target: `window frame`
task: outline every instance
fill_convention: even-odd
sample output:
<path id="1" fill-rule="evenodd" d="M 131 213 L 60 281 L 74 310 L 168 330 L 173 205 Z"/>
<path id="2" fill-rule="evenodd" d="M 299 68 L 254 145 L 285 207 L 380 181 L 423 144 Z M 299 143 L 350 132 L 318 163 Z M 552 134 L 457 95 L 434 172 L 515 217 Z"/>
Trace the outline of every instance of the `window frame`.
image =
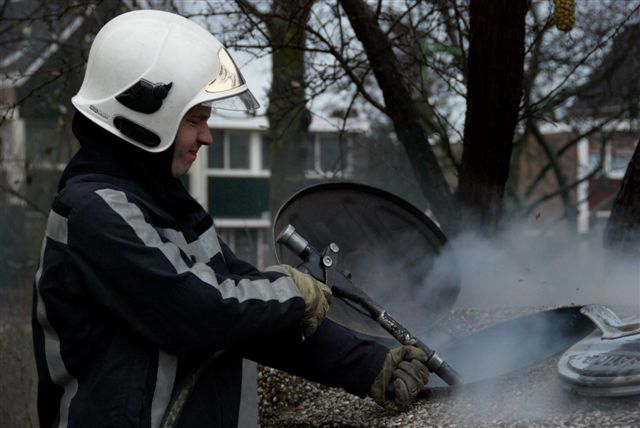
<path id="1" fill-rule="evenodd" d="M 266 178 L 270 177 L 270 170 L 263 169 L 262 152 L 263 137 L 264 132 L 252 130 L 220 129 L 214 128 L 210 128 L 213 136 L 214 131 L 221 132 L 223 137 L 222 146 L 223 162 L 221 168 L 215 168 L 209 167 L 209 158 L 210 151 L 208 147 L 204 151 L 204 155 L 202 161 L 205 167 L 202 171 L 207 177 L 211 176 L 226 177 L 261 177 Z M 249 138 L 248 151 L 249 149 L 248 158 L 249 164 L 248 168 L 231 168 L 230 163 L 230 140 L 232 134 L 247 134 Z"/>
<path id="2" fill-rule="evenodd" d="M 351 141 L 347 133 L 342 134 L 333 132 L 311 132 L 312 137 L 310 143 L 310 154 L 312 157 L 312 162 L 313 168 L 305 170 L 305 178 L 310 179 L 335 178 L 345 178 L 353 175 L 353 153 Z M 344 157 L 343 159 L 344 167 L 336 171 L 326 171 L 322 169 L 322 137 L 330 137 L 332 136 L 336 137 L 339 144 L 343 144 Z"/>
<path id="3" fill-rule="evenodd" d="M 222 240 L 235 252 L 237 251 L 237 235 L 238 231 L 255 231 L 256 236 L 255 249 L 255 267 L 259 269 L 265 269 L 267 261 L 266 253 L 268 249 L 268 238 L 269 228 L 257 223 L 241 223 L 243 222 L 230 223 L 226 226 L 221 225 L 216 222 L 215 226 Z M 253 260 L 245 260 L 251 263 L 253 263 Z"/>
<path id="4" fill-rule="evenodd" d="M 605 157 L 603 167 L 606 178 L 619 180 L 623 179 L 625 174 L 628 167 L 622 168 L 613 169 L 613 160 L 614 154 L 623 153 L 629 152 L 629 160 L 630 162 L 633 155 L 633 150 L 616 150 L 610 146 L 612 144 L 608 144 L 605 148 Z"/>

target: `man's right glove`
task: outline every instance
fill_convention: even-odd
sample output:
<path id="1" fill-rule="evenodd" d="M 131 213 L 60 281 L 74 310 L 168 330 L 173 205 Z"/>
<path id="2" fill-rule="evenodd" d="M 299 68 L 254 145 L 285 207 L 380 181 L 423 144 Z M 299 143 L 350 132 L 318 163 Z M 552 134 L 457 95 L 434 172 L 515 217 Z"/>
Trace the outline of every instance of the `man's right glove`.
<path id="1" fill-rule="evenodd" d="M 305 302 L 305 313 L 302 319 L 302 328 L 304 337 L 307 338 L 313 334 L 324 318 L 329 308 L 332 295 L 330 288 L 325 284 L 317 280 L 313 277 L 285 264 L 267 267 L 265 271 L 275 271 L 289 275 L 299 290 Z"/>
<path id="2" fill-rule="evenodd" d="M 405 410 L 416 398 L 419 392 L 427 382 L 429 377 L 429 372 L 425 364 L 428 360 L 427 354 L 417 347 L 411 346 L 402 346 L 390 350 L 385 359 L 381 370 L 372 383 L 370 394 L 376 403 L 388 409 L 395 410 Z"/>

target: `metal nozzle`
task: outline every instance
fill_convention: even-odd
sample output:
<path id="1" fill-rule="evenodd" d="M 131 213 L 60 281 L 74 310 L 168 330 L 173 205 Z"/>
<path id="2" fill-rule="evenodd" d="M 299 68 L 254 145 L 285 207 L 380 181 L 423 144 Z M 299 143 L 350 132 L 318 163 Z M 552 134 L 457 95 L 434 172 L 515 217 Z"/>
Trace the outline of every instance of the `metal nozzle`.
<path id="1" fill-rule="evenodd" d="M 301 235 L 296 232 L 294 227 L 289 223 L 280 233 L 276 238 L 276 242 L 282 244 L 288 248 L 296 254 L 300 256 L 309 251 L 310 249 L 308 241 L 304 239 Z"/>

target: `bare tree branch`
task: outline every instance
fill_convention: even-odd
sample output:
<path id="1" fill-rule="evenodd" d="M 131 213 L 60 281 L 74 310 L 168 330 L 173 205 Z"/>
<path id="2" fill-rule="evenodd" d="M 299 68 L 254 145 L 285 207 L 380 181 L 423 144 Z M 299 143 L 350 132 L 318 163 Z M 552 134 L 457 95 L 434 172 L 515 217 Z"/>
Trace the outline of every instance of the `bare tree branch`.
<path id="1" fill-rule="evenodd" d="M 555 156 L 559 158 L 584 138 L 586 138 L 599 132 L 608 125 L 620 119 L 625 113 L 624 111 L 620 111 L 617 115 L 606 119 L 584 131 L 579 133 L 572 137 L 559 148 L 556 153 Z M 550 164 L 545 164 L 532 179 L 523 192 L 525 197 L 530 197 L 534 192 L 536 188 L 544 177 L 552 167 Z"/>
<path id="2" fill-rule="evenodd" d="M 341 4 L 347 15 L 356 34 L 363 45 L 377 82 L 382 92 L 389 115 L 394 124 L 396 134 L 407 152 L 412 163 L 413 170 L 438 219 L 442 223 L 445 230 L 453 231 L 453 202 L 448 185 L 429 143 L 426 131 L 421 123 L 420 115 L 404 79 L 398 60 L 388 39 L 376 21 L 375 16 L 367 4 L 360 0 L 341 0 Z"/>

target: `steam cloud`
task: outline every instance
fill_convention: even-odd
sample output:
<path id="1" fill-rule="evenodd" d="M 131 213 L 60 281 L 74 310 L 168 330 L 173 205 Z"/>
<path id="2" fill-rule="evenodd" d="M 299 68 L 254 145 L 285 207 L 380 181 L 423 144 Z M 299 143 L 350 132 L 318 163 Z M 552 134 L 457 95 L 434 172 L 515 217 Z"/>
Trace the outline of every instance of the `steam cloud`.
<path id="1" fill-rule="evenodd" d="M 607 252 L 602 245 L 602 230 L 594 231 L 585 237 L 569 234 L 535 235 L 528 233 L 525 224 L 513 224 L 491 240 L 470 232 L 451 240 L 451 247 L 436 259 L 427 281 L 431 283 L 450 279 L 458 273 L 462 289 L 453 309 L 470 308 L 492 312 L 500 309 L 582 305 L 594 303 L 609 305 L 622 317 L 640 314 L 640 260 L 629 259 Z M 576 408 L 576 397 L 561 388 L 555 369 L 530 368 L 527 375 L 518 370 L 522 369 L 523 355 L 551 348 L 561 349 L 560 340 L 560 335 L 537 333 L 558 331 L 566 327 L 558 324 L 552 318 L 536 320 L 533 324 L 520 325 L 520 330 L 505 331 L 498 342 L 518 344 L 512 347 L 503 345 L 498 353 L 489 352 L 490 358 L 479 354 L 484 347 L 470 344 L 460 353 L 454 367 L 466 373 L 466 377 L 491 378 L 492 382 L 484 382 L 463 390 L 456 401 L 454 416 L 462 424 L 489 422 L 497 420 L 545 420 L 551 411 L 560 414 Z M 487 374 L 500 373 L 519 373 L 510 384 L 505 378 L 492 378 Z M 429 330 L 428 337 L 435 333 Z M 418 300 L 428 298 L 416 296 Z"/>
<path id="2" fill-rule="evenodd" d="M 430 281 L 438 281 L 438 275 L 449 276 L 449 266 L 453 266 L 452 259 L 456 258 L 461 280 L 461 290 L 456 307 L 485 309 L 511 307 L 525 307 L 547 305 L 578 305 L 596 303 L 627 307 L 640 306 L 640 260 L 625 260 L 606 251 L 602 246 L 602 231 L 593 232 L 586 238 L 566 233 L 549 236 L 533 236 L 525 232 L 526 227 L 520 224 L 514 224 L 503 231 L 496 239 L 488 240 L 472 233 L 463 234 L 451 242 L 452 251 L 444 253 L 436 262 Z"/>
<path id="3" fill-rule="evenodd" d="M 513 223 L 492 240 L 471 232 L 465 233 L 450 241 L 450 246 L 437 256 L 429 254 L 420 258 L 410 245 L 404 246 L 389 243 L 389 248 L 368 249 L 345 261 L 354 272 L 354 281 L 412 332 L 419 335 L 428 332 L 451 309 L 466 308 L 483 310 L 578 305 L 596 303 L 610 305 L 622 316 L 632 315 L 640 311 L 640 260 L 623 260 L 602 248 L 602 231 L 594 231 L 586 238 L 568 233 L 536 236 L 529 232 L 524 224 Z M 451 284 L 460 283 L 460 293 L 456 299 L 451 293 Z M 411 242 L 410 237 L 403 237 L 400 242 Z"/>

